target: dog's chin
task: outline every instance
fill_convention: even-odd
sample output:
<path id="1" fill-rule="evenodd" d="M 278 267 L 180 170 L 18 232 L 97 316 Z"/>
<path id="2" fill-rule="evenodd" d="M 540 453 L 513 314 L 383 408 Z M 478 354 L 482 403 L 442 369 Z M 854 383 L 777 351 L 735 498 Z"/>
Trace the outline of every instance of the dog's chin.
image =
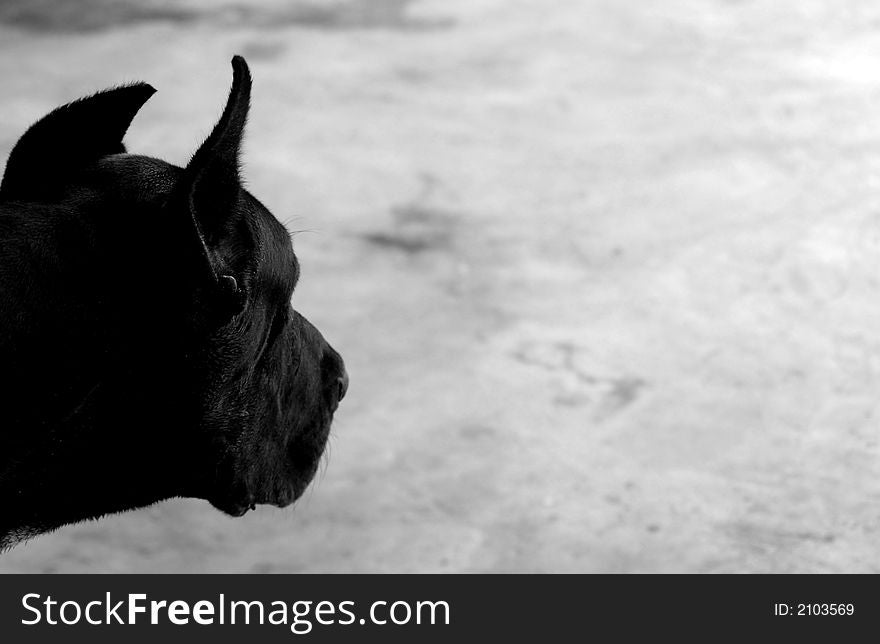
<path id="1" fill-rule="evenodd" d="M 259 505 L 268 505 L 280 508 L 285 508 L 295 503 L 304 493 L 314 478 L 318 468 L 318 459 L 305 468 L 299 469 L 283 478 L 260 482 L 252 489 L 228 489 L 215 494 L 207 499 L 215 508 L 232 517 L 240 517 L 244 515 L 250 510 L 254 510 Z"/>
<path id="2" fill-rule="evenodd" d="M 291 482 L 287 488 L 275 489 L 269 492 L 263 492 L 252 494 L 226 495 L 219 495 L 208 499 L 212 506 L 231 517 L 241 517 L 251 510 L 255 510 L 258 505 L 268 505 L 283 509 L 293 504 L 301 495 L 305 488 L 298 492 L 296 484 Z"/>
<path id="3" fill-rule="evenodd" d="M 327 442 L 334 411 L 327 409 L 313 425 L 288 444 L 285 452 L 278 454 L 278 461 L 270 468 L 257 475 L 251 476 L 248 483 L 230 480 L 216 488 L 212 494 L 206 498 L 215 508 L 232 517 L 241 517 L 261 504 L 284 508 L 294 504 L 305 492 L 317 473 Z"/>
<path id="4" fill-rule="evenodd" d="M 243 504 L 233 500 L 214 497 L 208 499 L 209 503 L 216 509 L 231 517 L 240 517 L 245 515 L 250 510 L 255 508 L 255 504 Z"/>

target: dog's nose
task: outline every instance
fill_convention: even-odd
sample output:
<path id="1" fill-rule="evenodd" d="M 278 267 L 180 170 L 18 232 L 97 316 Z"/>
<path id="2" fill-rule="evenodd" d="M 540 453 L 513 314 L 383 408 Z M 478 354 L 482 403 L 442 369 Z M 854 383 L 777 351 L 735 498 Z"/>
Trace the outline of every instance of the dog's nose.
<path id="1" fill-rule="evenodd" d="M 348 389 L 349 381 L 349 377 L 343 366 L 342 375 L 337 378 L 338 396 L 338 401 L 341 401 L 345 396 Z"/>

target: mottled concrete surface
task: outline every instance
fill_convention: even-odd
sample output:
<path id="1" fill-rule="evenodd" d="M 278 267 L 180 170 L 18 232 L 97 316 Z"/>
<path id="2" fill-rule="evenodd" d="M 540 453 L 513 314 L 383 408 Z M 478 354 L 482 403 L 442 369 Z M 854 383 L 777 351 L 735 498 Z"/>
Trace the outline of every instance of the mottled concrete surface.
<path id="1" fill-rule="evenodd" d="M 130 130 L 129 148 L 183 163 L 217 118 L 228 88 L 230 55 L 243 52 L 253 67 L 256 89 L 245 158 L 250 188 L 293 229 L 305 272 L 294 302 L 346 356 L 353 384 L 336 422 L 328 468 L 294 510 L 261 509 L 240 520 L 227 519 L 201 501 L 183 500 L 61 530 L 0 556 L 1 571 L 294 571 L 879 572 L 880 513 L 880 8 L 875 3 L 712 1 L 351 0 L 337 3 L 89 2 L 0 1 L 0 151 L 3 157 L 27 124 L 60 102 L 115 83 L 143 78 L 159 89 Z"/>

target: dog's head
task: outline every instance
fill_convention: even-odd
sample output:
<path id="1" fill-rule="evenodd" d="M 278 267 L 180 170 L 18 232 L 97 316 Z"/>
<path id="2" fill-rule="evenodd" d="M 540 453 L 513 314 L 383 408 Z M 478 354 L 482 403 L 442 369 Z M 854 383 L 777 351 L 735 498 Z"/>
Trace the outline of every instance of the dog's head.
<path id="1" fill-rule="evenodd" d="M 132 118 L 155 90 L 141 83 L 103 92 L 59 108 L 30 128 L 12 151 L 0 190 L 0 203 L 52 203 L 96 223 L 88 236 L 98 248 L 104 238 L 114 250 L 99 261 L 112 264 L 111 270 L 91 268 L 87 278 L 77 280 L 77 301 L 100 312 L 93 316 L 119 343 L 78 348 L 65 346 L 72 356 L 67 362 L 86 361 L 81 373 L 95 373 L 94 382 L 63 383 L 64 391 L 85 392 L 54 414 L 86 437 L 81 425 L 103 423 L 103 417 L 162 407 L 161 412 L 149 413 L 152 438 L 130 438 L 131 445 L 143 445 L 144 454 L 129 456 L 134 479 L 150 471 L 149 459 L 164 459 L 154 465 L 169 482 L 130 481 L 131 489 L 101 490 L 108 501 L 85 506 L 81 514 L 93 516 L 173 496 L 200 496 L 228 514 L 239 516 L 257 504 L 288 505 L 299 497 L 313 478 L 326 443 L 333 415 L 349 384 L 341 357 L 290 303 L 300 270 L 287 228 L 241 185 L 239 154 L 250 99 L 251 75 L 243 58 L 233 58 L 233 86 L 219 122 L 184 169 L 153 158 L 126 153 L 121 140 Z M 81 463 L 101 446 L 80 446 L 71 451 Z M 109 419 L 102 430 L 116 444 L 123 440 Z M 110 356 L 101 363 L 86 350 Z M 151 442 L 167 442 L 162 451 L 151 447 Z M 163 417 L 172 430 L 156 427 Z M 132 379 L 124 387 L 116 382 L 124 377 Z M 80 372 L 64 376 L 76 381 Z M 102 486 L 97 475 L 93 488 Z"/>
<path id="2" fill-rule="evenodd" d="M 241 185 L 239 174 L 239 149 L 249 103 L 251 77 L 243 58 L 233 58 L 234 79 L 229 99 L 219 123 L 174 184 L 166 206 L 172 213 L 189 212 L 197 249 L 193 274 L 203 277 L 195 283 L 197 307 L 194 314 L 196 346 L 192 348 L 197 381 L 203 386 L 201 424 L 213 447 L 216 477 L 205 496 L 219 509 L 237 516 L 259 502 L 285 506 L 300 496 L 313 477 L 326 442 L 332 417 L 349 384 L 342 359 L 308 320 L 293 309 L 290 301 L 301 271 L 287 229 Z"/>

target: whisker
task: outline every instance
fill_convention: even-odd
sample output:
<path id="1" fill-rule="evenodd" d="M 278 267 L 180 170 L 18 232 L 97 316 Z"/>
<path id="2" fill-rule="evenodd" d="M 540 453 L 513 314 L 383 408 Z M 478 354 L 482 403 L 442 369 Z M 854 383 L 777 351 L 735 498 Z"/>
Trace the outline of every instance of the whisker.
<path id="1" fill-rule="evenodd" d="M 292 240 L 295 235 L 302 233 L 315 233 L 319 234 L 323 232 L 318 229 L 299 229 L 295 230 L 288 230 L 288 234 Z"/>

